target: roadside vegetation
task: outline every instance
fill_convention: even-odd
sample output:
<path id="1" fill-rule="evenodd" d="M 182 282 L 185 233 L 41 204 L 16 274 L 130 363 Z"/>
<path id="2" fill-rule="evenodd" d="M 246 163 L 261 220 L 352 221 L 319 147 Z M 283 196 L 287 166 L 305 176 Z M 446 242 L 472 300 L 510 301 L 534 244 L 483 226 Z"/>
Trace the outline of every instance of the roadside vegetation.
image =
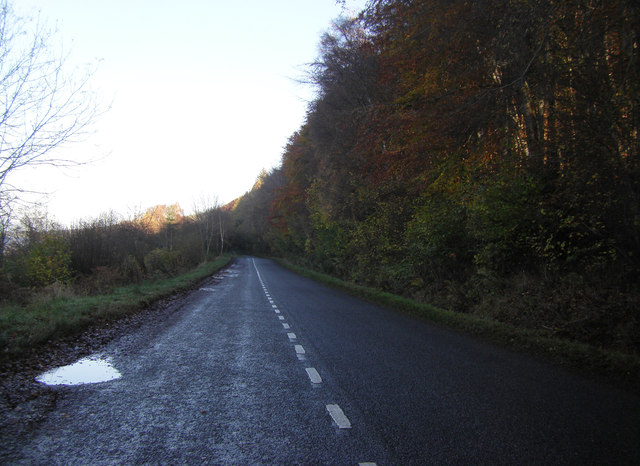
<path id="1" fill-rule="evenodd" d="M 231 259 L 225 244 L 227 213 L 221 206 L 211 204 L 190 216 L 184 216 L 179 206 L 155 206 L 129 220 L 124 220 L 113 214 L 106 214 L 94 220 L 80 222 L 72 227 L 63 227 L 48 220 L 46 214 L 36 211 L 25 214 L 10 231 L 0 266 L 0 348 L 3 355 L 17 355 L 27 347 L 76 332 L 88 325 L 106 321 L 136 310 L 172 293 L 184 289 L 223 266 Z"/>
<path id="2" fill-rule="evenodd" d="M 26 300 L 21 303 L 5 302 L 0 306 L 0 347 L 5 358 L 18 356 L 27 349 L 57 338 L 75 335 L 89 326 L 103 324 L 151 305 L 158 300 L 188 289 L 228 264 L 232 255 L 226 254 L 211 261 L 202 264 L 190 271 L 181 272 L 173 276 L 166 275 L 142 280 L 138 283 L 118 286 L 112 283 L 110 288 L 96 294 L 89 294 L 79 291 L 72 286 L 62 284 L 57 282 L 40 290 L 31 292 Z"/>

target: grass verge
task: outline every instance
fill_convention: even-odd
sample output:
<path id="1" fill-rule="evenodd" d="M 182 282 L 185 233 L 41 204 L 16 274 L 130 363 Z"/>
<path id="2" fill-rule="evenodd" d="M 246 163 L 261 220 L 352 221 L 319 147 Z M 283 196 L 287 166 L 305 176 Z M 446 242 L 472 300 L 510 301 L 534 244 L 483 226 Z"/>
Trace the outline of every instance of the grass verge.
<path id="1" fill-rule="evenodd" d="M 128 285 L 117 288 L 108 294 L 85 296 L 77 296 L 63 291 L 53 296 L 35 296 L 27 306 L 11 305 L 0 306 L 0 341 L 1 357 L 10 357 L 18 355 L 27 349 L 50 340 L 78 333 L 93 324 L 112 320 L 144 308 L 161 299 L 176 293 L 187 290 L 225 266 L 231 261 L 232 255 L 224 255 L 211 262 L 206 263 L 187 273 L 168 278 L 144 281 L 139 284 Z"/>
<path id="2" fill-rule="evenodd" d="M 640 357 L 555 337 L 531 330 L 519 328 L 493 320 L 443 309 L 378 290 L 347 282 L 334 277 L 298 266 L 282 259 L 273 259 L 278 263 L 296 273 L 363 299 L 424 319 L 432 323 L 482 338 L 508 348 L 518 350 L 580 372 L 587 375 L 597 377 L 621 388 L 640 391 Z"/>

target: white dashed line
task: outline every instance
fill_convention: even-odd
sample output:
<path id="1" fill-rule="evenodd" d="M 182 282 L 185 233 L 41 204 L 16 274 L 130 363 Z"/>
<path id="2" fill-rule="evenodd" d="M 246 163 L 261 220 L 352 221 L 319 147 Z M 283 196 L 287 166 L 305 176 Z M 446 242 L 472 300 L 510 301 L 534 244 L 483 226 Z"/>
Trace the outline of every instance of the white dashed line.
<path id="1" fill-rule="evenodd" d="M 341 429 L 347 429 L 351 428 L 351 423 L 342 410 L 337 404 L 326 405 L 326 408 L 333 420 L 337 425 Z"/>
<path id="2" fill-rule="evenodd" d="M 316 384 L 320 384 L 322 383 L 322 379 L 321 377 L 315 368 L 307 368 L 305 369 L 308 375 L 311 382 L 311 383 Z"/>
<path id="3" fill-rule="evenodd" d="M 359 466 L 376 466 L 378 465 L 374 462 L 362 462 L 357 465 Z"/>
<path id="4" fill-rule="evenodd" d="M 329 414 L 339 429 L 349 429 L 353 426 L 338 404 L 327 404 L 326 408 Z M 253 264 L 264 292 L 275 313 L 280 314 L 280 311 L 272 298 L 259 272 L 254 259 L 252 259 Z M 322 379 L 316 368 L 304 368 L 312 384 L 317 385 L 322 384 Z M 294 346 L 296 354 L 300 360 L 305 360 L 305 356 L 306 352 L 302 345 L 296 344 Z M 286 334 L 291 341 L 295 341 L 297 337 L 295 333 L 290 332 Z M 376 466 L 375 462 L 361 462 L 358 466 Z M 285 330 L 290 330 L 290 325 L 283 322 L 282 325 Z M 281 315 L 278 315 L 278 319 L 282 321 L 286 319 Z M 211 291 L 206 288 L 201 291 Z"/>

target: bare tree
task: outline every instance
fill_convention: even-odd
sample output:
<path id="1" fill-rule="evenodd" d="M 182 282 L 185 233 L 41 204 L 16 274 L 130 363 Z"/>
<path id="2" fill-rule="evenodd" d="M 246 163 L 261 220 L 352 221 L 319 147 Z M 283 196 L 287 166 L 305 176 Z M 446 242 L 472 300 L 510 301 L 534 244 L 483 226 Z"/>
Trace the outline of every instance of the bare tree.
<path id="1" fill-rule="evenodd" d="M 38 21 L 17 16 L 7 0 L 0 0 L 0 217 L 5 217 L 11 210 L 10 205 L 16 201 L 24 190 L 11 182 L 11 175 L 22 168 L 44 165 L 63 166 L 76 165 L 80 162 L 61 157 L 55 149 L 86 136 L 90 125 L 101 111 L 94 94 L 89 88 L 89 81 L 93 70 L 87 69 L 81 71 L 68 69 L 68 55 L 63 52 L 56 53 L 51 46 L 53 33 L 43 28 Z"/>
<path id="2" fill-rule="evenodd" d="M 224 245 L 224 232 L 221 219 L 219 202 L 217 197 L 207 197 L 203 196 L 200 200 L 194 203 L 194 216 L 201 237 L 203 253 L 203 260 L 207 260 L 211 252 L 216 237 L 220 234 L 220 242 Z"/>
<path id="3" fill-rule="evenodd" d="M 6 245 L 8 240 L 9 234 L 10 220 L 12 216 L 13 210 L 13 205 L 10 203 L 4 204 L 0 201 L 0 267 L 2 267 L 4 260 L 4 253 Z"/>
<path id="4" fill-rule="evenodd" d="M 226 228 L 228 221 L 229 214 L 223 207 L 219 207 L 215 210 L 217 210 L 218 222 L 218 226 L 220 243 L 219 254 L 222 255 L 224 251 L 225 245 L 225 240 L 227 228 Z"/>

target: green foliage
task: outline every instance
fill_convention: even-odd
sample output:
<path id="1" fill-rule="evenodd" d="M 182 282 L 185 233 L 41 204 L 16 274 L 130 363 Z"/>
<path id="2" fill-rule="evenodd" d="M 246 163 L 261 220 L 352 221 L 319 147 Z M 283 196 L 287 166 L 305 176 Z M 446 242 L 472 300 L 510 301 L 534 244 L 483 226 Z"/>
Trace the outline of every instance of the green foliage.
<path id="1" fill-rule="evenodd" d="M 464 277 L 467 272 L 470 248 L 472 241 L 467 230 L 468 212 L 467 207 L 454 200 L 435 195 L 421 200 L 413 219 L 409 222 L 407 231 L 408 257 L 416 273 L 423 281 L 432 280 L 448 280 Z"/>
<path id="2" fill-rule="evenodd" d="M 53 235 L 45 235 L 41 241 L 31 247 L 28 253 L 24 259 L 24 272 L 30 285 L 36 287 L 41 287 L 56 282 L 66 283 L 71 279 L 72 275 L 70 267 L 71 263 L 71 257 L 69 248 L 65 241 Z"/>
<path id="3" fill-rule="evenodd" d="M 305 246 L 305 252 L 312 263 L 317 267 L 326 272 L 342 275 L 345 271 L 345 265 L 349 263 L 345 246 L 349 241 L 348 231 L 343 227 L 337 223 L 324 219 L 323 220 L 317 219 L 313 238 L 307 239 Z"/>
<path id="4" fill-rule="evenodd" d="M 475 264 L 481 269 L 486 268 L 504 273 L 535 267 L 538 261 L 544 261 L 537 253 L 541 232 L 540 214 L 541 208 L 541 190 L 533 180 L 509 179 L 502 178 L 487 187 L 482 187 L 475 192 L 475 198 L 470 207 L 468 228 L 474 238 L 476 249 L 474 256 Z"/>

